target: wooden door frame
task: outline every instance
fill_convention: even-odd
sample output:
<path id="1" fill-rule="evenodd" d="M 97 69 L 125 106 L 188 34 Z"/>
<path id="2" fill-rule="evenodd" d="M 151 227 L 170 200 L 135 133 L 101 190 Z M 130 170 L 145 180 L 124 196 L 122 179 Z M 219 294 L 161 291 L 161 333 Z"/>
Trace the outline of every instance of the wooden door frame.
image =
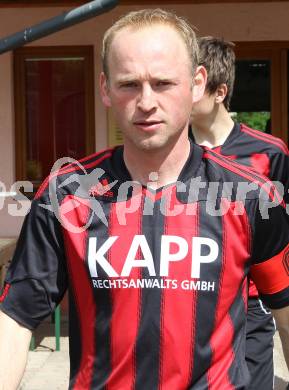
<path id="1" fill-rule="evenodd" d="M 283 139 L 286 144 L 288 143 L 288 112 L 287 65 L 287 52 L 289 49 L 289 41 L 273 42 L 275 41 L 265 41 L 263 42 L 235 42 L 236 59 L 267 59 L 271 61 L 271 114 L 272 134 Z"/>
<path id="2" fill-rule="evenodd" d="M 14 70 L 14 97 L 15 119 L 15 174 L 16 180 L 26 180 L 26 167 L 27 155 L 26 157 L 27 133 L 26 129 L 27 123 L 26 119 L 25 82 L 25 59 L 30 58 L 49 58 L 72 57 L 83 57 L 85 70 L 85 94 L 86 142 L 86 155 L 92 154 L 95 150 L 95 102 L 94 73 L 93 46 L 43 46 L 39 47 L 35 46 L 31 47 L 28 46 L 15 50 L 13 54 Z"/>

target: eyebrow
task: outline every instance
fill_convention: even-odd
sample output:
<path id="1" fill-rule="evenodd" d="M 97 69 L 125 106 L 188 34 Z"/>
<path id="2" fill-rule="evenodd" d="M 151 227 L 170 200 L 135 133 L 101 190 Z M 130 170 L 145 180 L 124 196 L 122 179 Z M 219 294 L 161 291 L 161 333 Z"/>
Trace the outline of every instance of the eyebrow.
<path id="1" fill-rule="evenodd" d="M 157 75 L 150 78 L 150 80 L 154 82 L 159 81 L 163 81 L 178 82 L 179 78 L 176 76 L 164 75 L 166 76 L 161 75 Z M 143 79 L 136 76 L 131 76 L 127 75 L 129 76 L 120 76 L 117 80 L 116 78 L 116 83 L 119 84 L 130 82 L 139 82 Z"/>
<path id="2" fill-rule="evenodd" d="M 119 84 L 125 83 L 128 82 L 135 82 L 140 80 L 136 77 L 132 76 L 124 76 L 122 77 L 118 77 L 120 78 L 116 79 L 116 83 Z"/>

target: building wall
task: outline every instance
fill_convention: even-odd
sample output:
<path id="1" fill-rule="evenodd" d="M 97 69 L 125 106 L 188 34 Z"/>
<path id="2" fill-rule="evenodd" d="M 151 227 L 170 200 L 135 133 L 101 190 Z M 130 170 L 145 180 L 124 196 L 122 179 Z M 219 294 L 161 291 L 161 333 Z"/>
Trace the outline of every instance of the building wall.
<path id="1" fill-rule="evenodd" d="M 178 14 L 186 16 L 197 28 L 200 35 L 213 35 L 220 36 L 233 41 L 277 41 L 289 39 L 289 26 L 288 22 L 289 2 L 268 3 L 239 3 L 180 5 L 171 5 L 166 8 L 175 10 Z M 100 16 L 32 43 L 31 45 L 93 45 L 95 49 L 95 85 L 96 97 L 95 101 L 96 123 L 95 127 L 96 141 L 96 149 L 106 148 L 106 112 L 100 100 L 98 90 L 98 75 L 101 69 L 100 58 L 100 50 L 103 33 L 118 17 L 128 11 L 139 7 L 118 6 L 111 12 Z M 11 52 L 0 56 L 0 188 L 3 182 L 8 192 L 15 179 L 14 170 L 15 166 L 14 139 L 13 84 L 13 69 Z M 67 9 L 62 7 L 48 8 L 0 8 L 0 37 L 4 37 L 62 13 Z M 4 203 L 0 197 L 0 236 L 13 236 L 18 235 L 23 218 L 9 215 L 8 206 L 13 204 L 12 198 L 7 198 Z"/>

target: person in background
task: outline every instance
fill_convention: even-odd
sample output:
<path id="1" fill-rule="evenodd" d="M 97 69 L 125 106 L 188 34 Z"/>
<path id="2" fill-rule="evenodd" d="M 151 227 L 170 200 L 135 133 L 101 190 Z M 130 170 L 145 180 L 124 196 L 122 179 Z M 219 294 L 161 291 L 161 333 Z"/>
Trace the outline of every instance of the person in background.
<path id="1" fill-rule="evenodd" d="M 208 75 L 205 93 L 202 99 L 194 105 L 192 110 L 190 136 L 198 144 L 211 149 L 218 153 L 241 163 L 255 170 L 259 173 L 265 175 L 273 181 L 277 181 L 284 185 L 284 200 L 288 199 L 289 166 L 288 149 L 282 140 L 271 135 L 250 128 L 244 124 L 236 123 L 232 120 L 229 112 L 235 77 L 235 62 L 234 43 L 218 38 L 208 36 L 199 38 L 200 57 L 199 64 L 205 67 Z M 255 284 L 250 279 L 246 335 L 246 360 L 251 376 L 251 380 L 248 390 L 273 390 L 273 338 L 275 331 L 275 325 L 270 311 L 260 299 Z"/>

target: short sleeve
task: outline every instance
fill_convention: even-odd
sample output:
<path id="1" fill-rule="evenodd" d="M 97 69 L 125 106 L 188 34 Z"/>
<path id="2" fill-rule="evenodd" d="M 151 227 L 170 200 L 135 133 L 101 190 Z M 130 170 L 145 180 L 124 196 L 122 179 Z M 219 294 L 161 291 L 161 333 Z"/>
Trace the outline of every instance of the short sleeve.
<path id="1" fill-rule="evenodd" d="M 261 298 L 269 308 L 276 309 L 289 306 L 289 218 L 284 207 L 279 205 L 275 205 L 271 204 L 268 209 L 268 203 L 264 203 L 263 205 L 259 205 L 255 211 L 255 218 L 252 225 L 253 234 L 252 249 L 252 265 L 250 271 L 250 275 L 256 285 Z"/>
<path id="2" fill-rule="evenodd" d="M 67 288 L 67 274 L 62 234 L 60 224 L 53 212 L 42 198 L 33 200 L 29 214 L 26 217 L 19 237 L 16 249 L 11 265 L 8 270 L 2 295 L 0 298 L 1 306 L 1 310 L 22 325 L 30 329 L 34 329 L 41 321 L 53 311 L 62 298 Z"/>
<path id="3" fill-rule="evenodd" d="M 289 186 L 289 155 L 284 153 L 276 153 L 270 157 L 270 179 L 275 182 L 279 182 L 283 185 L 284 193 L 284 200 L 288 205 L 289 201 L 289 192 L 288 194 Z M 286 148 L 285 146 L 284 144 L 284 148 Z"/>

